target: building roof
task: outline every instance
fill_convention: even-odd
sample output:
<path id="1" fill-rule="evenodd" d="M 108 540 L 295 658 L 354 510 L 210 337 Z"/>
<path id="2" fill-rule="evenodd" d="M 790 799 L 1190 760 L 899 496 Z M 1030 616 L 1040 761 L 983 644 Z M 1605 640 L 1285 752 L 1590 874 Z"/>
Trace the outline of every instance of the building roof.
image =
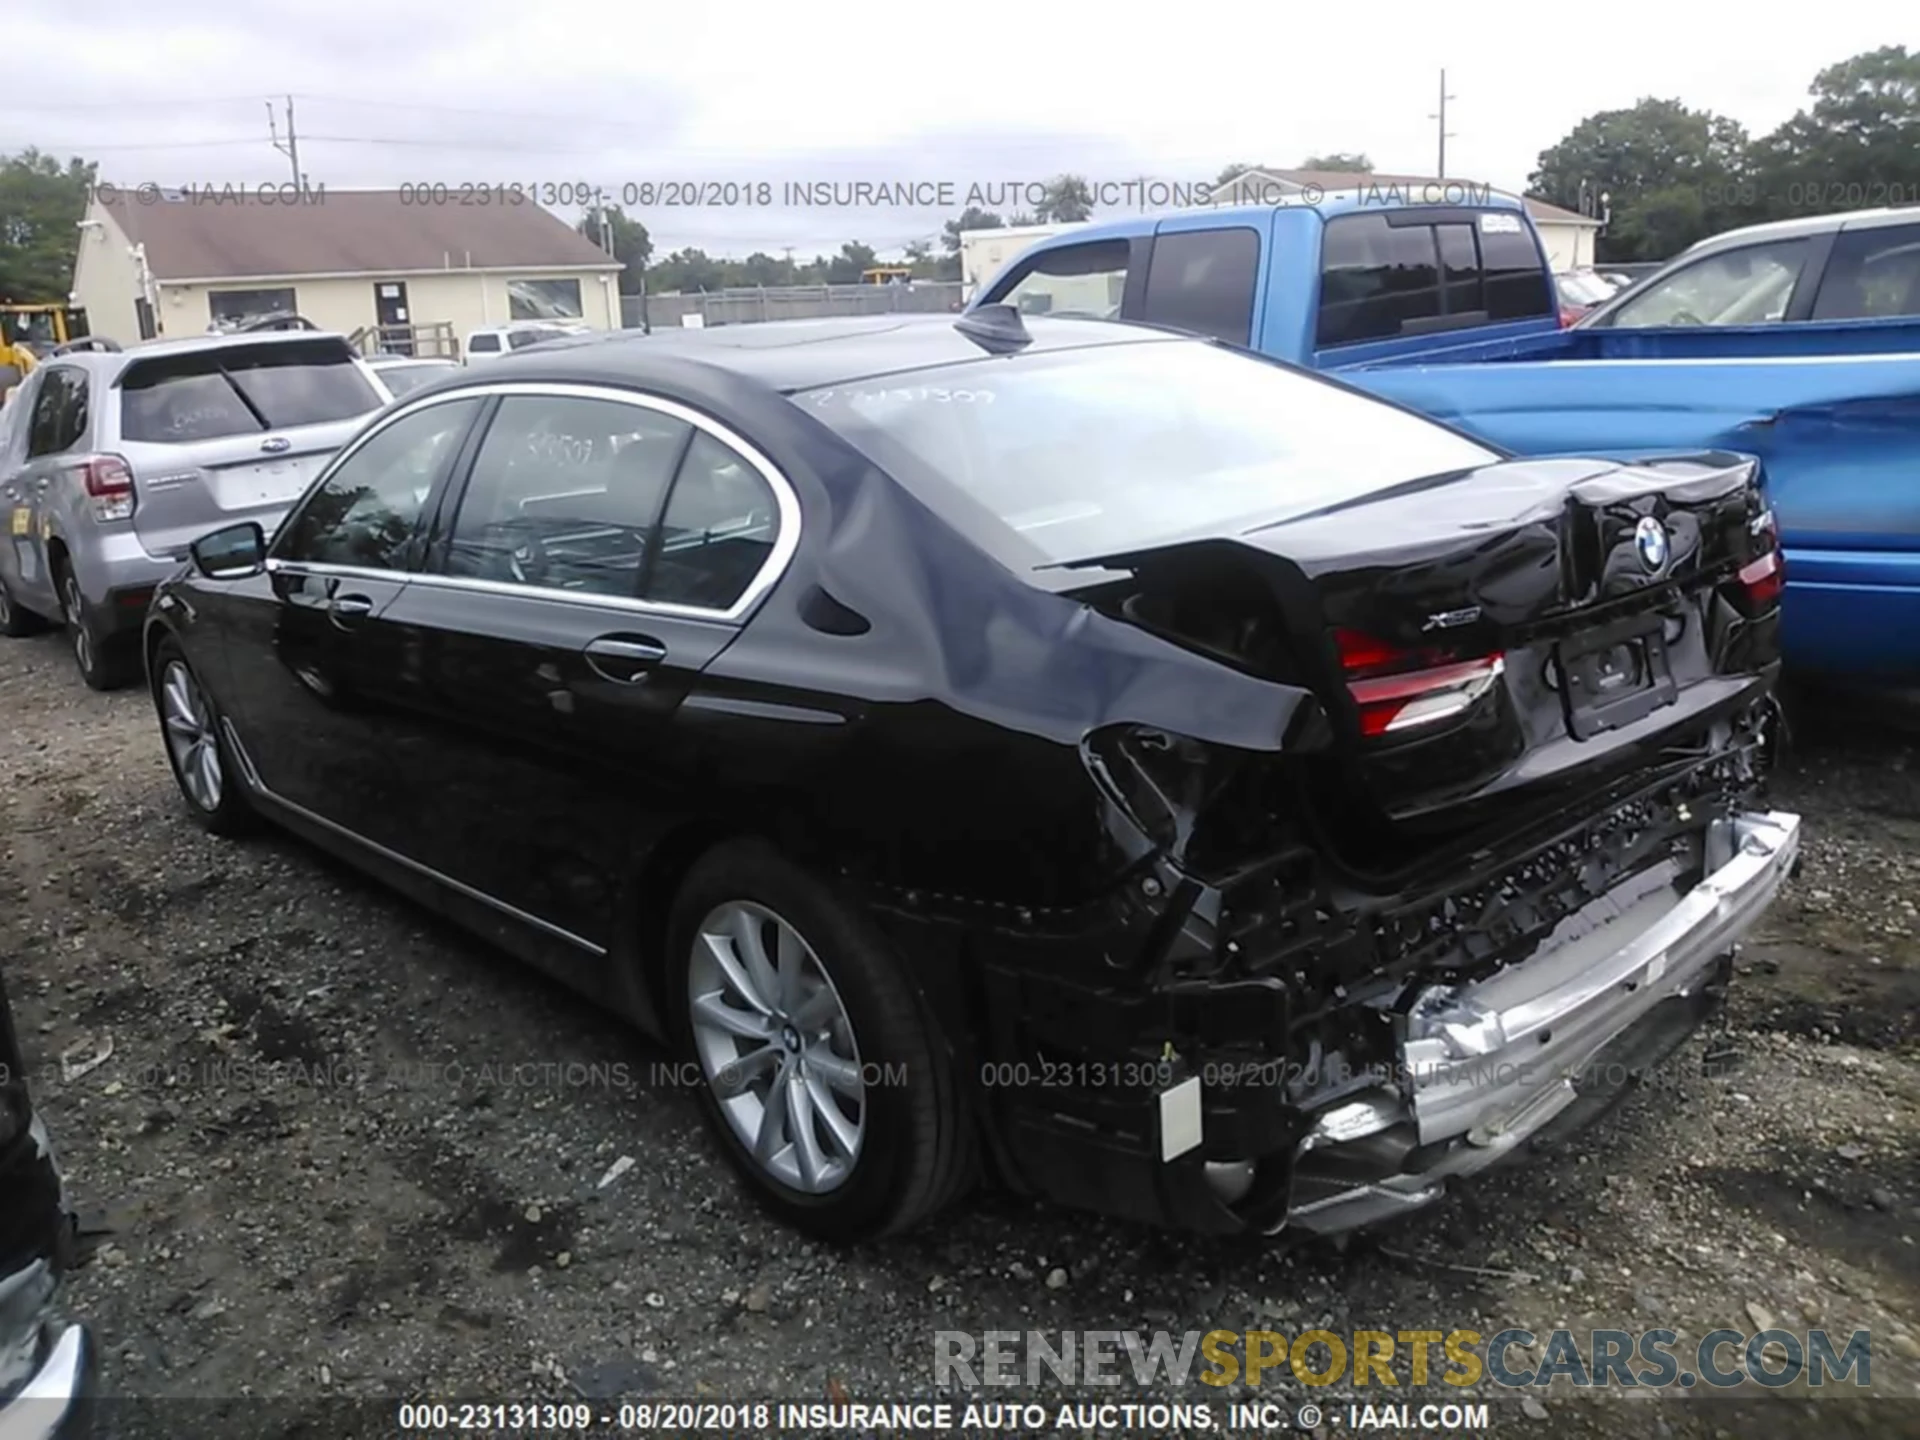
<path id="1" fill-rule="evenodd" d="M 555 215 L 532 202 L 483 205 L 402 203 L 402 191 L 316 190 L 306 203 L 283 203 L 215 192 L 161 192 L 161 198 L 143 202 L 127 187 L 98 202 L 133 243 L 145 244 L 148 268 L 158 281 L 343 274 L 372 276 L 452 269 L 618 269 L 619 263 Z"/>
<path id="2" fill-rule="evenodd" d="M 1315 187 L 1324 192 L 1362 190 L 1380 187 L 1414 190 L 1424 187 L 1439 187 L 1436 198 L 1449 186 L 1474 189 L 1493 188 L 1482 182 L 1455 177 L 1444 179 L 1432 176 L 1363 172 L 1273 169 L 1263 167 L 1243 171 L 1215 190 L 1231 197 L 1237 181 L 1248 177 L 1276 181 L 1291 187 Z M 1533 197 L 1515 196 L 1522 201 L 1529 215 L 1537 222 L 1599 227 L 1601 221 Z"/>

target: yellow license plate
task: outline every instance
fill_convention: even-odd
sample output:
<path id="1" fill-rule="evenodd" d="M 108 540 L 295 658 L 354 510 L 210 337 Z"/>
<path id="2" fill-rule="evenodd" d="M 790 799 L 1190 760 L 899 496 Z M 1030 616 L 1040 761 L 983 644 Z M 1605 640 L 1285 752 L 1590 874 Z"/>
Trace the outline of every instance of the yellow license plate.
<path id="1" fill-rule="evenodd" d="M 32 519 L 31 510 L 24 508 L 17 508 L 12 511 L 11 520 L 11 533 L 16 536 L 30 535 L 32 531 Z"/>

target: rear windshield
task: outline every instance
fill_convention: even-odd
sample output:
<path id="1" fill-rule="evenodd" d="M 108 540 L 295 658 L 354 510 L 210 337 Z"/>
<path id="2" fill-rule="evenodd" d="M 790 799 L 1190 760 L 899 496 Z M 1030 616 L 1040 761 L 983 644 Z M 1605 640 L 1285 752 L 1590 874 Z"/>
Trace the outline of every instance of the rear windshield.
<path id="1" fill-rule="evenodd" d="M 470 351 L 479 352 L 493 352 L 501 349 L 498 335 L 476 335 L 471 338 L 469 346 Z"/>
<path id="2" fill-rule="evenodd" d="M 333 340 L 225 347 L 133 363 L 121 381 L 121 434 L 130 442 L 183 443 L 347 420 L 377 409 L 383 401 L 359 369 L 343 341 Z"/>
<path id="3" fill-rule="evenodd" d="M 1432 421 L 1313 376 L 1213 345 L 1180 341 L 1121 344 L 982 361 L 802 392 L 793 397 L 982 547 L 1016 571 L 1209 535 L 1233 534 L 1405 481 L 1490 463 L 1499 454 Z"/>

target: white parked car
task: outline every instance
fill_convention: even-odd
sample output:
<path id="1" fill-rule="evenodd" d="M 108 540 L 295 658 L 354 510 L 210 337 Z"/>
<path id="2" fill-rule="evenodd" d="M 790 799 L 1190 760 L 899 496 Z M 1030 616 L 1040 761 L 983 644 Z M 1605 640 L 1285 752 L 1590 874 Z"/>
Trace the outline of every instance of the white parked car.
<path id="1" fill-rule="evenodd" d="M 465 345 L 465 356 L 469 363 L 494 358 L 540 342 L 589 332 L 586 325 L 559 322 L 522 322 L 477 330 L 468 335 Z"/>
<path id="2" fill-rule="evenodd" d="M 457 372 L 460 367 L 455 361 L 440 358 L 386 355 L 369 357 L 367 364 L 394 397 L 399 397 L 419 387 Z"/>

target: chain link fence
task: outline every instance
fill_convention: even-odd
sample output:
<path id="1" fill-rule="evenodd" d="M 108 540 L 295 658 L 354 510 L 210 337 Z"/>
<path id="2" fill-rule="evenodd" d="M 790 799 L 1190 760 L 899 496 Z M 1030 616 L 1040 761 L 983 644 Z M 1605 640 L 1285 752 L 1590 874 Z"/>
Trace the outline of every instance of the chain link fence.
<path id="1" fill-rule="evenodd" d="M 961 282 L 916 281 L 910 284 L 890 285 L 859 284 L 737 288 L 698 293 L 621 297 L 623 327 L 679 328 L 686 324 L 708 326 L 822 317 L 898 313 L 952 313 L 963 307 Z"/>

